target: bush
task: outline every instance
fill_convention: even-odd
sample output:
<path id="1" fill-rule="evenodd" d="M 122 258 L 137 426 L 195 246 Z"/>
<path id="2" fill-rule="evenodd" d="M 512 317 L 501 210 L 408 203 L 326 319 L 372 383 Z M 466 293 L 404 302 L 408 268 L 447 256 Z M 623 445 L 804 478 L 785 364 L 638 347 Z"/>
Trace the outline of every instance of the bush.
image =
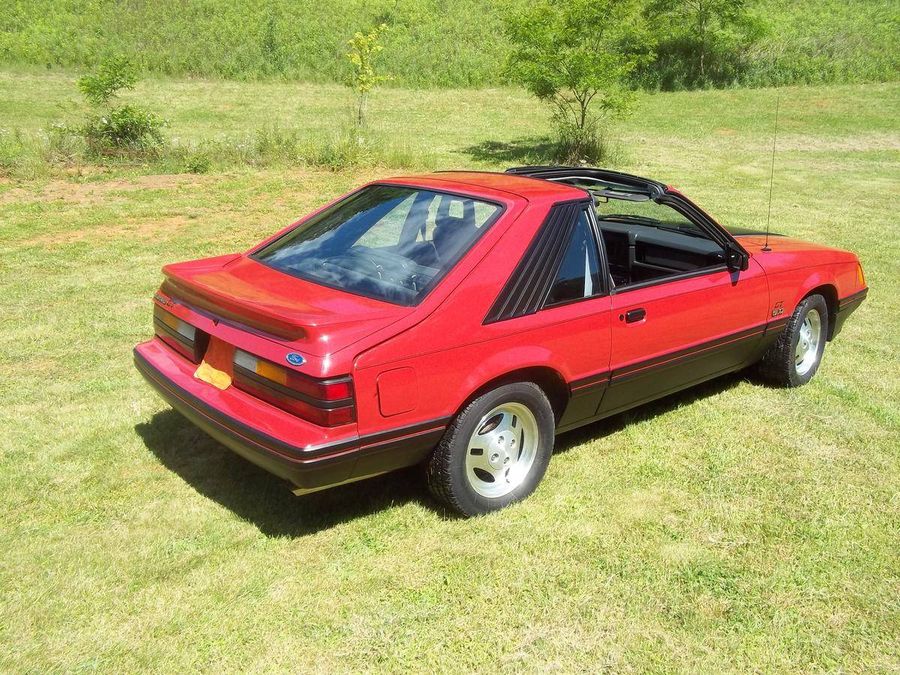
<path id="1" fill-rule="evenodd" d="M 84 76 L 78 80 L 78 87 L 89 103 L 95 108 L 107 106 L 107 110 L 90 113 L 80 130 L 91 152 L 98 154 L 127 151 L 136 152 L 158 149 L 163 143 L 162 130 L 166 123 L 155 114 L 136 105 L 130 104 L 109 108 L 109 104 L 124 89 L 133 89 L 138 79 L 135 68 L 126 57 L 112 57 L 103 61 L 93 73 Z"/>
<path id="2" fill-rule="evenodd" d="M 184 170 L 189 173 L 198 174 L 203 174 L 208 173 L 212 166 L 212 161 L 207 153 L 200 151 L 196 151 L 186 155 L 184 159 Z"/>
<path id="3" fill-rule="evenodd" d="M 132 105 L 126 105 L 89 117 L 81 130 L 89 147 L 92 151 L 102 154 L 112 150 L 125 150 L 142 151 L 157 148 L 163 144 L 162 130 L 165 125 L 164 121 L 153 113 Z"/>
<path id="4" fill-rule="evenodd" d="M 556 162 L 568 165 L 577 165 L 616 164 L 619 160 L 620 149 L 618 145 L 612 142 L 606 130 L 599 125 L 594 124 L 581 129 L 570 125 L 558 125 L 557 130 L 557 144 L 554 158 Z"/>

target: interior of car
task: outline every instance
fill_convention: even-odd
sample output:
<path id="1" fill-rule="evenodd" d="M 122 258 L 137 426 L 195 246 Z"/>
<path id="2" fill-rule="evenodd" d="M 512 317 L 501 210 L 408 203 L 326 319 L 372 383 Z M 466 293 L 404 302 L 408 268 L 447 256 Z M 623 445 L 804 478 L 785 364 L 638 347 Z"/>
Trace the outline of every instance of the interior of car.
<path id="1" fill-rule="evenodd" d="M 649 193 L 641 192 L 630 186 L 622 186 L 588 177 L 567 177 L 559 180 L 584 189 L 593 196 L 597 221 L 608 259 L 611 279 L 615 287 L 620 287 L 725 264 L 724 249 L 701 228 L 670 206 L 653 200 Z"/>

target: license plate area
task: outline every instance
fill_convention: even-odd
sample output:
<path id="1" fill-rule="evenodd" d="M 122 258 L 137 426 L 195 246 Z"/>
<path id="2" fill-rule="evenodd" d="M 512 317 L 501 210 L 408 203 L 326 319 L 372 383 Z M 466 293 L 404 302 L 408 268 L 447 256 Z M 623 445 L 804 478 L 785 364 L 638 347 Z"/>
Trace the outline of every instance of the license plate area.
<path id="1" fill-rule="evenodd" d="M 194 373 L 194 377 L 219 389 L 224 390 L 231 386 L 233 378 L 233 369 L 234 347 L 211 335 L 208 347 L 200 364 Z"/>

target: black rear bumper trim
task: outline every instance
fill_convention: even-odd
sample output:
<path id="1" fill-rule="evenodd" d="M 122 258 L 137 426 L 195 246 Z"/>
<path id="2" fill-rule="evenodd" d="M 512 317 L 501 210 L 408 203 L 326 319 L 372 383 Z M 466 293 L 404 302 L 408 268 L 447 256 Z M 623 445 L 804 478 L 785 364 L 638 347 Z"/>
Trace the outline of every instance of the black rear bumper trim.
<path id="1" fill-rule="evenodd" d="M 145 358 L 134 350 L 135 367 L 163 398 L 175 409 L 195 424 L 238 454 L 269 471 L 302 487 L 326 486 L 350 478 L 355 465 L 364 458 L 367 472 L 376 473 L 382 466 L 385 471 L 416 463 L 439 441 L 448 423 L 448 419 L 440 419 L 331 443 L 305 447 L 295 446 L 258 431 L 220 412 L 177 385 L 161 373 Z"/>

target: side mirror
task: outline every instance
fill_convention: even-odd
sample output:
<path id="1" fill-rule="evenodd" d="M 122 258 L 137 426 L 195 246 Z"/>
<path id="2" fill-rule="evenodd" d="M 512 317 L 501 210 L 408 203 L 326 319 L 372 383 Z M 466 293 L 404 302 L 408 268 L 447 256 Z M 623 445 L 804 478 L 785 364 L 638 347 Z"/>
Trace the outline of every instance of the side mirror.
<path id="1" fill-rule="evenodd" d="M 729 247 L 726 251 L 725 255 L 726 259 L 726 265 L 729 270 L 736 271 L 744 271 L 748 269 L 749 265 L 749 256 L 739 249 Z"/>

